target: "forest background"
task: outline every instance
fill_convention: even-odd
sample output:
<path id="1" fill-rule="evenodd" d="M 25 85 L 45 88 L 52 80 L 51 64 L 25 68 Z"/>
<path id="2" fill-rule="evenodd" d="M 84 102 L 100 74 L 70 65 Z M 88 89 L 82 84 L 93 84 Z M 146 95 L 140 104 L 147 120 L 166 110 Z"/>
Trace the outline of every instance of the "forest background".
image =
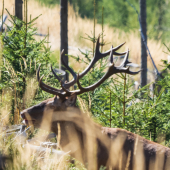
<path id="1" fill-rule="evenodd" d="M 139 1 L 137 0 L 124 0 L 120 1 L 116 0 L 112 1 L 106 0 L 96 0 L 96 16 L 97 22 L 101 24 L 102 23 L 102 19 L 101 15 L 102 11 L 102 7 L 104 7 L 104 23 L 109 25 L 109 26 L 118 28 L 124 31 L 130 31 L 134 30 L 139 29 L 138 17 L 135 10 L 133 9 L 131 5 L 133 5 L 139 12 Z M 147 34 L 148 38 L 152 38 L 156 40 L 160 40 L 166 42 L 169 40 L 170 36 L 169 31 L 170 33 L 170 22 L 169 18 L 170 14 L 170 3 L 166 0 L 148 0 L 146 1 L 147 11 Z M 82 18 L 91 18 L 91 20 L 94 16 L 94 1 L 90 0 L 69 0 L 70 4 L 72 4 L 74 8 L 75 11 L 79 13 Z M 38 1 L 50 6 L 54 6 L 55 4 L 59 4 L 60 0 L 38 0 Z"/>

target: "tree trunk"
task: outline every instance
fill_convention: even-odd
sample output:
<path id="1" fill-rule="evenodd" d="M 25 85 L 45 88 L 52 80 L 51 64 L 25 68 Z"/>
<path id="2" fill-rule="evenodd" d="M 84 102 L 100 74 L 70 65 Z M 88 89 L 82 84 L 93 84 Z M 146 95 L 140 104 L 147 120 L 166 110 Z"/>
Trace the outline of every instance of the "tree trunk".
<path id="1" fill-rule="evenodd" d="M 60 50 L 61 52 L 64 48 L 64 60 L 67 65 L 68 63 L 68 56 L 65 55 L 68 54 L 68 4 L 67 0 L 60 0 L 60 42 L 61 40 L 60 46 Z M 63 68 L 63 64 L 60 58 L 60 67 L 62 70 L 66 70 L 64 66 Z M 69 81 L 69 76 L 67 72 L 66 73 L 65 80 Z"/>
<path id="2" fill-rule="evenodd" d="M 22 7 L 23 1 L 21 0 L 15 0 L 15 16 L 19 18 L 21 20 L 23 20 L 22 13 Z"/>
<path id="3" fill-rule="evenodd" d="M 147 31 L 146 16 L 146 0 L 140 0 L 140 17 L 141 27 L 141 31 L 143 34 L 145 38 L 145 40 L 142 39 L 142 35 L 141 38 L 141 70 L 142 68 L 141 75 L 141 85 L 142 87 L 146 85 L 147 83 L 147 52 L 146 48 L 144 44 L 144 40 L 145 41 L 147 45 L 147 34 L 146 36 Z"/>

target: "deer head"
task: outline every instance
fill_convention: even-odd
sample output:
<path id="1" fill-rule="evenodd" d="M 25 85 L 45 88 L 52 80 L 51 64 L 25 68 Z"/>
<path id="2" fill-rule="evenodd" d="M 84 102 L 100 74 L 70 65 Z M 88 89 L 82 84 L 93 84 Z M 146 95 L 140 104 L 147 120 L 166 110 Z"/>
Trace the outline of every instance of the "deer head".
<path id="1" fill-rule="evenodd" d="M 103 53 L 102 54 L 99 50 L 100 42 L 99 43 L 100 37 L 98 37 L 96 45 L 96 48 L 94 56 L 92 60 L 85 70 L 81 73 L 77 74 L 63 61 L 63 64 L 72 75 L 74 79 L 69 82 L 65 82 L 59 78 L 54 71 L 51 65 L 51 68 L 52 72 L 56 78 L 60 81 L 61 85 L 61 89 L 57 89 L 49 86 L 42 82 L 43 76 L 40 78 L 40 65 L 37 71 L 37 79 L 39 83 L 40 88 L 45 91 L 54 95 L 56 96 L 54 97 L 46 100 L 39 104 L 24 110 L 21 112 L 21 116 L 25 121 L 26 124 L 34 124 L 35 127 L 39 127 L 41 123 L 43 118 L 43 114 L 47 113 L 48 111 L 49 110 L 53 112 L 58 111 L 63 111 L 67 110 L 67 107 L 74 107 L 76 102 L 77 96 L 77 95 L 90 91 L 92 91 L 105 81 L 108 78 L 114 74 L 119 73 L 125 73 L 133 75 L 137 74 L 140 71 L 136 72 L 131 72 L 128 66 L 126 69 L 126 65 L 129 63 L 128 59 L 129 51 L 121 53 L 115 52 L 119 49 L 124 45 L 124 43 L 114 48 L 112 45 L 111 49 Z M 87 87 L 82 87 L 79 81 L 83 76 L 87 74 L 97 61 L 109 55 L 110 53 L 110 60 L 109 67 L 107 71 L 103 77 L 97 82 L 94 84 Z M 117 67 L 114 64 L 113 59 L 113 55 L 119 56 L 124 55 L 125 55 L 125 57 L 121 65 Z M 69 88 L 75 84 L 76 82 L 77 84 L 79 89 L 77 90 L 70 91 Z M 63 52 L 62 51 L 61 58 L 63 60 Z"/>

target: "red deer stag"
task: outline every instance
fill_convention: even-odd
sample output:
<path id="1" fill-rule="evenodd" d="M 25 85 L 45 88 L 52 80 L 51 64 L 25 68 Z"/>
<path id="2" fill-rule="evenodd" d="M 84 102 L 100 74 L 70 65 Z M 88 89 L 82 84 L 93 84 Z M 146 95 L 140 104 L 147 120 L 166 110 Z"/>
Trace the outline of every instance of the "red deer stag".
<path id="1" fill-rule="evenodd" d="M 123 170 L 127 169 L 130 170 L 142 169 L 140 170 L 166 170 L 170 169 L 170 149 L 159 144 L 152 142 L 137 135 L 122 129 L 102 127 L 96 124 L 88 117 L 81 113 L 79 109 L 74 106 L 78 95 L 95 89 L 107 79 L 114 74 L 119 73 L 125 73 L 133 75 L 137 74 L 139 72 L 131 72 L 128 67 L 127 68 L 129 51 L 122 53 L 115 52 L 124 44 L 122 44 L 115 48 L 112 47 L 109 51 L 102 53 L 99 50 L 99 37 L 96 44 L 96 49 L 94 57 L 89 65 L 82 73 L 77 75 L 68 65 L 64 64 L 74 78 L 71 82 L 63 82 L 55 73 L 52 67 L 51 68 L 54 75 L 61 83 L 61 89 L 57 89 L 44 84 L 42 81 L 43 75 L 40 79 L 40 65 L 37 72 L 37 78 L 40 86 L 43 90 L 56 96 L 53 98 L 48 99 L 37 105 L 22 111 L 21 116 L 27 125 L 31 125 L 52 131 L 60 136 L 60 145 L 64 152 L 70 152 L 70 155 L 82 162 L 90 169 L 99 169 L 102 165 L 108 169 Z M 110 64 L 108 69 L 104 76 L 96 83 L 88 87 L 82 87 L 79 81 L 94 65 L 98 60 L 109 55 L 110 53 Z M 116 67 L 113 62 L 113 55 L 125 55 L 125 58 L 120 66 Z M 80 89 L 72 91 L 69 90 L 70 86 L 74 85 L 76 82 L 79 88 Z"/>

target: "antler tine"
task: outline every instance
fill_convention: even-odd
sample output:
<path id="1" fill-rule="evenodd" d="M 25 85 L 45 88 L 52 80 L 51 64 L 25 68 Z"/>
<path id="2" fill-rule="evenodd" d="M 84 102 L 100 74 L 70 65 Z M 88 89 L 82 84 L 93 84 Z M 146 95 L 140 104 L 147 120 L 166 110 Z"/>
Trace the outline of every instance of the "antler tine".
<path id="1" fill-rule="evenodd" d="M 107 52 L 101 53 L 99 49 L 100 45 L 100 36 L 99 34 L 96 44 L 96 50 L 93 58 L 90 63 L 87 67 L 83 72 L 79 74 L 79 79 L 83 77 L 84 75 L 88 73 L 88 72 L 94 65 L 97 61 L 105 57 L 110 54 L 111 50 L 113 52 L 113 56 L 114 55 L 120 56 L 126 54 L 126 52 L 120 53 L 114 52 L 116 51 L 124 45 L 126 43 L 123 43 L 120 45 L 114 48 L 113 47 L 109 50 Z M 68 88 L 76 83 L 76 79 L 74 77 L 74 79 L 67 83 L 66 82 L 64 86 L 66 86 L 64 87 L 68 89 Z"/>
<path id="2" fill-rule="evenodd" d="M 132 63 L 128 61 L 129 53 L 129 48 L 128 51 L 127 51 L 122 63 L 119 67 L 126 67 L 128 65 L 126 64 Z"/>
<path id="3" fill-rule="evenodd" d="M 128 51 L 127 51 L 123 61 L 118 67 L 114 67 L 114 63 L 111 63 L 109 64 L 113 65 L 113 67 L 111 71 L 110 72 L 111 75 L 109 77 L 114 74 L 119 73 L 126 73 L 131 75 L 135 75 L 139 73 L 141 70 L 137 71 L 138 72 L 133 72 L 129 70 L 129 67 L 126 68 L 126 66 L 128 63 L 132 63 L 128 61 L 129 52 L 129 48 Z M 110 55 L 110 59 L 112 56 L 113 55 Z M 111 62 L 111 59 L 110 60 Z"/>
<path id="4" fill-rule="evenodd" d="M 84 88 L 85 87 L 82 87 L 79 81 L 80 78 L 78 74 L 77 78 L 77 82 L 79 89 L 79 90 L 75 92 L 78 96 L 78 94 L 82 94 L 82 93 L 94 90 L 96 88 L 101 84 L 109 77 L 111 76 L 110 72 L 111 68 L 114 68 L 114 63 L 113 62 L 111 63 L 110 64 L 108 71 L 106 73 L 99 81 L 92 85 Z M 113 53 L 111 50 L 110 55 L 110 60 L 111 62 L 113 57 Z"/>
<path id="5" fill-rule="evenodd" d="M 37 75 L 36 73 L 37 77 L 38 83 L 40 80 L 40 72 L 39 74 L 41 65 L 40 63 L 37 71 Z"/>
<path id="6" fill-rule="evenodd" d="M 70 96 L 72 94 L 69 90 L 65 88 L 62 82 L 61 81 L 61 86 L 63 91 L 65 91 L 65 94 L 63 94 L 63 97 Z"/>
<path id="7" fill-rule="evenodd" d="M 62 94 L 61 95 L 62 91 L 58 89 L 56 89 L 54 88 L 49 86 L 42 82 L 43 75 L 40 79 L 40 70 L 41 64 L 40 64 L 37 71 L 37 79 L 39 83 L 40 88 L 45 91 L 52 94 L 61 96 Z"/>
<path id="8" fill-rule="evenodd" d="M 81 78 L 92 68 L 97 61 L 109 55 L 112 50 L 113 55 L 123 55 L 127 53 L 125 52 L 121 53 L 117 53 L 114 51 L 116 51 L 124 45 L 126 43 L 123 43 L 120 45 L 114 48 L 113 47 L 112 45 L 111 49 L 106 52 L 102 53 L 101 53 L 99 49 L 100 45 L 100 34 L 99 36 L 96 43 L 96 49 L 94 57 L 87 68 L 78 76 Z"/>
<path id="9" fill-rule="evenodd" d="M 60 93 L 61 92 L 65 91 L 66 93 L 67 94 L 68 94 L 68 90 L 67 90 L 71 85 L 68 86 L 67 84 L 63 82 L 60 78 L 55 72 L 52 67 L 52 64 L 51 67 L 52 72 L 57 79 L 61 82 L 61 85 L 62 89 L 60 89 Z M 64 56 L 63 57 L 64 52 L 64 48 L 61 53 L 61 60 L 63 64 L 72 75 L 74 79 L 73 79 L 76 83 L 77 76 L 75 72 L 66 64 L 63 58 Z M 74 82 L 73 83 L 74 85 Z"/>
<path id="10" fill-rule="evenodd" d="M 52 72 L 57 80 L 60 82 L 62 81 L 60 78 L 55 72 L 52 67 L 52 64 L 51 67 Z M 62 50 L 61 55 L 62 56 L 64 52 L 64 50 Z"/>
<path id="11" fill-rule="evenodd" d="M 124 67 L 127 60 L 123 61 L 121 65 L 119 67 L 115 67 L 114 65 L 113 58 L 113 53 L 111 50 L 110 55 L 110 65 L 106 73 L 99 81 L 92 85 L 84 88 L 85 87 L 82 87 L 79 81 L 80 77 L 78 73 L 77 79 L 77 83 L 79 88 L 80 89 L 73 92 L 78 95 L 79 94 L 81 94 L 85 92 L 91 91 L 98 87 L 100 85 L 108 78 L 114 74 L 119 73 L 125 73 L 133 75 L 137 74 L 142 70 L 136 71 L 138 72 L 133 72 L 129 70 L 129 67 L 127 68 Z M 128 58 L 128 54 L 127 53 L 126 55 L 126 59 Z M 126 52 L 128 53 L 130 51 Z"/>
<path id="12" fill-rule="evenodd" d="M 126 54 L 126 52 L 120 53 L 114 52 L 120 49 L 125 43 L 125 42 L 114 48 L 113 47 L 112 45 L 111 49 L 103 53 L 101 53 L 99 49 L 100 45 L 100 36 L 99 34 L 96 44 L 96 49 L 94 58 L 96 59 L 96 63 L 99 59 L 101 59 L 109 55 L 111 51 L 113 51 L 113 55 L 120 56 Z"/>
<path id="13" fill-rule="evenodd" d="M 113 63 L 113 51 L 111 51 L 110 56 L 110 63 Z M 113 44 L 112 47 L 110 48 L 113 48 Z"/>
<path id="14" fill-rule="evenodd" d="M 64 50 L 63 48 L 61 55 L 61 60 L 63 64 L 72 75 L 75 80 L 77 79 L 77 75 L 76 74 L 65 62 L 63 58 L 64 56 L 63 57 L 64 51 Z"/>
<path id="15" fill-rule="evenodd" d="M 51 64 L 51 69 L 54 75 L 60 82 L 62 88 L 63 89 L 59 91 L 61 92 L 65 92 L 63 91 L 67 92 L 64 94 L 62 93 L 60 97 L 62 98 L 66 98 L 65 97 L 70 95 L 71 94 L 69 90 L 68 90 L 64 87 L 64 83 L 54 71 L 52 67 L 52 66 Z"/>
<path id="16" fill-rule="evenodd" d="M 60 78 L 55 72 L 52 67 L 52 66 L 51 64 L 51 68 L 53 75 L 54 73 L 55 78 L 58 79 L 59 82 L 63 81 L 60 79 Z"/>
<path id="17" fill-rule="evenodd" d="M 127 54 L 125 53 L 127 52 L 118 53 L 114 51 L 116 51 L 122 47 L 126 42 L 123 43 L 118 46 L 114 48 L 113 49 L 113 45 L 111 49 L 103 53 L 101 53 L 103 56 L 104 57 L 110 54 L 111 51 L 113 51 L 113 55 L 120 56 Z"/>
<path id="18" fill-rule="evenodd" d="M 129 69 L 129 67 L 126 68 L 127 64 L 132 63 L 128 61 L 129 53 L 129 48 L 125 56 L 123 61 L 120 66 L 116 67 L 118 70 L 122 70 L 122 72 L 132 75 L 138 74 L 141 70 L 140 70 L 136 72 L 131 72 Z"/>
<path id="19" fill-rule="evenodd" d="M 40 88 L 45 91 L 51 94 L 55 95 L 59 95 L 61 98 L 61 94 L 56 92 L 56 91 L 50 89 L 43 85 L 45 84 L 42 82 L 42 79 L 44 75 L 42 76 L 41 77 L 39 83 Z"/>

